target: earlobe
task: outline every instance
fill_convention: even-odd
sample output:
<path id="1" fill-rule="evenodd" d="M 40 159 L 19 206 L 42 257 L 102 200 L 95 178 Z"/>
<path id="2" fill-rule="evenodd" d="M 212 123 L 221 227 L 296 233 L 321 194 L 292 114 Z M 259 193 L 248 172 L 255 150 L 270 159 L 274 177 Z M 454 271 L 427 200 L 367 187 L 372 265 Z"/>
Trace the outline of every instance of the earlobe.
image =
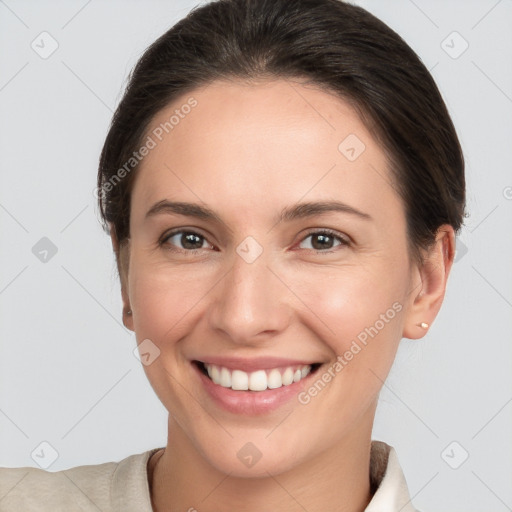
<path id="1" fill-rule="evenodd" d="M 123 323 L 128 330 L 134 331 L 133 322 L 133 314 L 130 303 L 128 290 L 127 277 L 127 272 L 125 272 L 121 269 L 119 269 L 120 280 L 121 284 L 121 292 L 123 304 Z"/>
<path id="2" fill-rule="evenodd" d="M 452 266 L 455 253 L 455 235 L 452 225 L 442 225 L 437 232 L 435 243 L 429 251 L 421 267 L 415 273 L 419 278 L 421 282 L 415 282 L 410 293 L 410 306 L 404 324 L 403 337 L 411 339 L 418 339 L 423 337 L 437 315 L 444 299 L 448 277 Z"/>
<path id="3" fill-rule="evenodd" d="M 133 324 L 133 314 L 130 308 L 124 305 L 123 310 L 123 323 L 126 328 L 132 331 L 134 331 Z"/>
<path id="4" fill-rule="evenodd" d="M 129 239 L 120 244 L 113 224 L 110 224 L 110 233 L 113 249 L 115 254 L 119 277 L 120 278 L 121 292 L 123 304 L 123 311 L 122 315 L 123 319 L 123 324 L 130 330 L 134 331 L 133 324 L 133 316 L 129 299 L 128 286 L 128 260 L 127 251 L 129 251 Z"/>

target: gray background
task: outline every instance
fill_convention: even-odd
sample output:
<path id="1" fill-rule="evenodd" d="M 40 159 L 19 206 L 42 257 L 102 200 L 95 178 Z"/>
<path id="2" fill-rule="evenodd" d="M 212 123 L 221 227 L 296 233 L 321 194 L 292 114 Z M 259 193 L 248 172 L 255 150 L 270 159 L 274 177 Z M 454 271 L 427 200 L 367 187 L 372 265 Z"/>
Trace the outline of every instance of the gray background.
<path id="1" fill-rule="evenodd" d="M 109 238 L 101 231 L 93 193 L 99 153 L 127 75 L 144 49 L 195 5 L 196 1 L 26 1 L 0 0 L 0 247 L 0 466 L 46 466 L 50 471 L 115 460 L 166 444 L 166 412 L 154 394 L 133 351 L 136 337 L 121 324 L 121 300 Z M 425 338 L 415 341 L 403 339 L 394 367 L 382 390 L 373 436 L 395 446 L 415 504 L 423 512 L 448 510 L 453 511 L 512 511 L 512 282 L 512 175 L 510 171 L 512 135 L 512 1 L 369 0 L 358 2 L 391 26 L 413 47 L 436 79 L 458 130 L 467 161 L 468 207 L 470 215 L 458 241 L 458 252 L 442 310 Z M 31 46 L 33 41 L 39 52 L 51 50 L 52 41 L 43 30 L 59 43 L 56 52 L 44 59 Z M 41 252 L 48 244 L 47 236 L 58 252 Z"/>

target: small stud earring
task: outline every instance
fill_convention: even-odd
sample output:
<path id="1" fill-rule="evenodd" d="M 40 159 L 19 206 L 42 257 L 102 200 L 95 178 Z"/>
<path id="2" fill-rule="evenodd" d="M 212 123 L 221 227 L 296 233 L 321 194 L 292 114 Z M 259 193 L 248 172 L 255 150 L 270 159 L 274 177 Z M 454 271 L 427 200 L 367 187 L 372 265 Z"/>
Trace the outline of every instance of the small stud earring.
<path id="1" fill-rule="evenodd" d="M 127 310 L 126 313 L 128 315 L 132 315 L 132 311 L 131 310 Z"/>
<path id="2" fill-rule="evenodd" d="M 429 325 L 428 323 L 424 322 L 423 322 L 420 324 L 418 325 L 424 329 L 428 329 Z"/>

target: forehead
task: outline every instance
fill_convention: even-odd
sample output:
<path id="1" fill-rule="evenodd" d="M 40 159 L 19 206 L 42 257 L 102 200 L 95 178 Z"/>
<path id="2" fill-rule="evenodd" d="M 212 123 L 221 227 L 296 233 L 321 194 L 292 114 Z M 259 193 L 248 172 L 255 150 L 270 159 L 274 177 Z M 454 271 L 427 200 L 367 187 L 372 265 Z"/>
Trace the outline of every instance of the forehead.
<path id="1" fill-rule="evenodd" d="M 399 198 L 392 186 L 385 154 L 362 122 L 357 112 L 345 101 L 328 92 L 290 80 L 276 80 L 253 83 L 237 81 L 216 82 L 195 90 L 175 101 L 157 114 L 146 131 L 155 145 L 140 164 L 133 192 L 134 209 L 145 208 L 164 198 L 207 202 L 209 206 L 244 211 L 250 206 L 275 210 L 276 206 L 285 206 L 303 199 L 343 199 L 359 208 L 375 209 L 378 204 L 390 208 L 400 208 Z"/>

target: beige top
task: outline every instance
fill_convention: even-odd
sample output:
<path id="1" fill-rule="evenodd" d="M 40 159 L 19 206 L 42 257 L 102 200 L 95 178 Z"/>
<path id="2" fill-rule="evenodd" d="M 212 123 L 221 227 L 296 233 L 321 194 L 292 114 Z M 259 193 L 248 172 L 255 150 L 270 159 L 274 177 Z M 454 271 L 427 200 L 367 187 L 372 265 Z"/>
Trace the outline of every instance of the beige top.
<path id="1" fill-rule="evenodd" d="M 162 448 L 156 448 L 143 453 L 132 455 L 118 462 L 111 462 L 94 465 L 79 466 L 64 470 L 53 472 L 31 467 L 15 468 L 0 468 L 0 512 L 66 512 L 83 511 L 90 512 L 152 512 L 147 471 L 147 464 L 150 456 Z M 381 441 L 372 441 L 370 470 L 372 485 L 378 489 L 364 512 L 418 512 L 411 503 L 406 482 L 395 451 L 392 447 Z"/>

